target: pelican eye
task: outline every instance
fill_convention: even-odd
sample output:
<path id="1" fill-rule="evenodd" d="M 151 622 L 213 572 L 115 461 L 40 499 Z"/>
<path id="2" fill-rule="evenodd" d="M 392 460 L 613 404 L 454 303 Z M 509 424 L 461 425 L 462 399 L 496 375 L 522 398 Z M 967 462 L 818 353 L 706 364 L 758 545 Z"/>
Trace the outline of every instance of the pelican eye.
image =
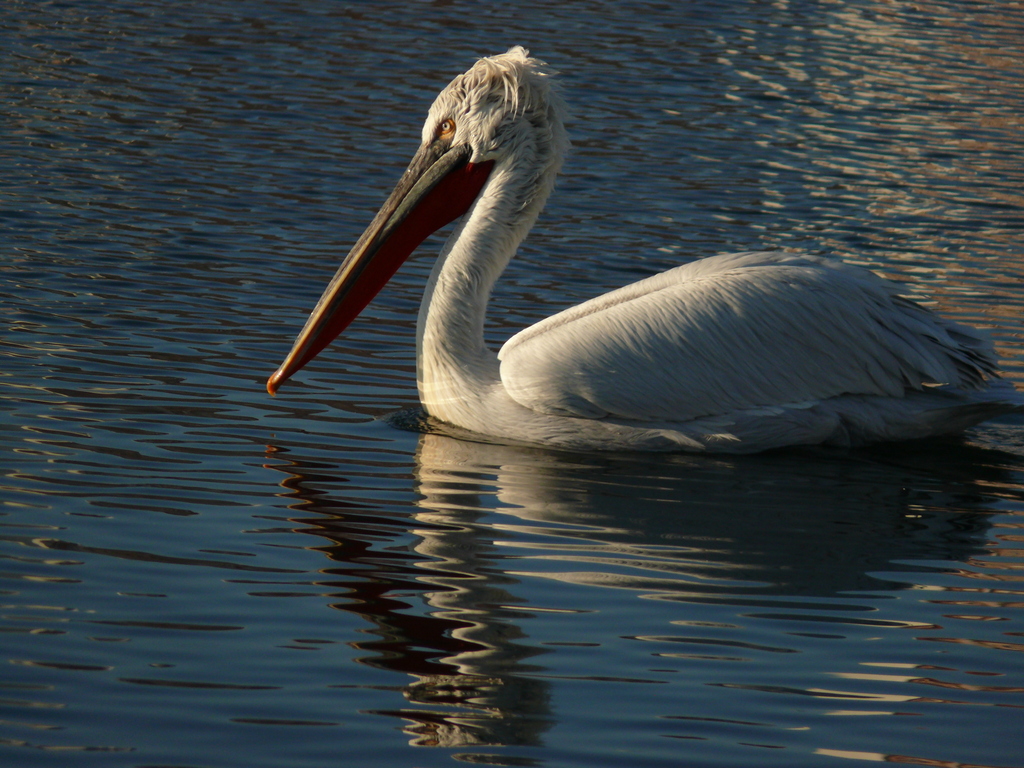
<path id="1" fill-rule="evenodd" d="M 454 135 L 456 128 L 455 120 L 450 119 L 445 119 L 438 125 L 437 134 L 439 138 L 449 138 Z"/>

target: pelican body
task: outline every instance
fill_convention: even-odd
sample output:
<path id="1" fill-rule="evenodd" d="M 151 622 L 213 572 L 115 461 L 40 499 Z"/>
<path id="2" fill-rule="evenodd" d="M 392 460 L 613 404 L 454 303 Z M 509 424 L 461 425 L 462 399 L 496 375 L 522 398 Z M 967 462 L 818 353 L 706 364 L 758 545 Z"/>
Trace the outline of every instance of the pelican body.
<path id="1" fill-rule="evenodd" d="M 559 313 L 512 336 L 496 355 L 484 344 L 484 320 L 491 289 L 533 225 L 551 191 L 569 143 L 563 125 L 564 106 L 546 65 L 516 46 L 503 55 L 482 59 L 445 87 L 429 110 L 419 149 L 398 184 L 331 280 L 284 362 L 267 383 L 271 394 L 343 331 L 430 233 L 457 220 L 425 288 L 417 325 L 418 388 L 422 405 L 431 416 L 487 439 L 576 450 L 672 450 L 743 453 L 793 445 L 856 445 L 953 433 L 1019 406 L 1014 389 L 998 379 L 993 348 L 983 332 L 949 321 L 900 295 L 899 286 L 841 261 L 787 252 L 747 252 L 704 258 L 626 286 Z"/>

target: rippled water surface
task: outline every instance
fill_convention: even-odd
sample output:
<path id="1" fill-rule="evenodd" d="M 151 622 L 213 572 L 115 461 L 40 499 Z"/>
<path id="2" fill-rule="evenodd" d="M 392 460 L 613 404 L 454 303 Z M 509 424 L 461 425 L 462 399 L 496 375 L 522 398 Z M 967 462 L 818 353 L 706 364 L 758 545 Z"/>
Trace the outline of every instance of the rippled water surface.
<path id="1" fill-rule="evenodd" d="M 990 422 L 957 441 L 844 453 L 800 451 L 741 458 L 586 456 L 486 445 L 399 429 L 380 417 L 415 405 L 413 321 L 436 236 L 338 342 L 272 400 L 263 389 L 324 283 L 405 166 L 434 93 L 476 58 L 521 42 L 562 72 L 575 148 L 550 207 L 495 294 L 490 339 L 600 292 L 687 260 L 727 250 L 786 247 L 833 253 L 907 283 L 957 319 L 992 329 L 1008 378 L 1024 387 L 1021 320 L 1024 281 L 1024 8 L 1019 2 L 566 2 L 6 1 L 0 8 L 0 306 L 3 363 L 0 367 L 0 764 L 7 766 L 556 766 L 835 766 L 878 761 L 941 766 L 1024 766 L 1024 419 Z"/>

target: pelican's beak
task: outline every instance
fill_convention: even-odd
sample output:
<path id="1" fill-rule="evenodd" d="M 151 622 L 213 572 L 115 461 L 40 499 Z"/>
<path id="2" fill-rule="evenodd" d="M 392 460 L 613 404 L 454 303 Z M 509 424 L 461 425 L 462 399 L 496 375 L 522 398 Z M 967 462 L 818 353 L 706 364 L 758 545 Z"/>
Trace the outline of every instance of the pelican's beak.
<path id="1" fill-rule="evenodd" d="M 437 140 L 420 148 L 401 179 L 333 277 L 294 343 L 289 355 L 267 382 L 267 390 L 272 396 L 283 383 L 319 353 L 351 323 L 427 236 L 466 213 L 479 194 L 493 166 L 493 162 L 470 164 L 471 148 L 465 145 L 452 147 L 444 141 Z"/>

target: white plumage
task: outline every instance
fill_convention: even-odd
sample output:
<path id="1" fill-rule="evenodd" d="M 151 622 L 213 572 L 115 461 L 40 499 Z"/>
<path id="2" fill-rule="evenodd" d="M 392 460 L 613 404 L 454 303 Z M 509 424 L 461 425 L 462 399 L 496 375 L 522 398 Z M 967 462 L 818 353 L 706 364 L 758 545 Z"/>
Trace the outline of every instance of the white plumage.
<path id="1" fill-rule="evenodd" d="M 563 127 L 564 108 L 544 65 L 516 46 L 504 55 L 482 60 L 443 90 L 432 107 L 423 131 L 423 143 L 401 182 L 340 268 L 269 387 L 271 393 L 341 331 L 429 232 L 462 216 L 438 258 L 426 288 L 418 322 L 418 376 L 421 401 L 431 416 L 485 437 L 580 450 L 638 449 L 748 452 L 798 444 L 854 445 L 951 433 L 1020 406 L 1015 390 L 998 379 L 991 345 L 984 333 L 940 317 L 902 296 L 898 286 L 867 271 L 835 260 L 782 252 L 735 253 L 696 261 L 619 289 L 552 316 L 511 337 L 496 356 L 483 343 L 484 316 L 491 288 L 532 226 L 552 188 L 568 144 Z"/>

